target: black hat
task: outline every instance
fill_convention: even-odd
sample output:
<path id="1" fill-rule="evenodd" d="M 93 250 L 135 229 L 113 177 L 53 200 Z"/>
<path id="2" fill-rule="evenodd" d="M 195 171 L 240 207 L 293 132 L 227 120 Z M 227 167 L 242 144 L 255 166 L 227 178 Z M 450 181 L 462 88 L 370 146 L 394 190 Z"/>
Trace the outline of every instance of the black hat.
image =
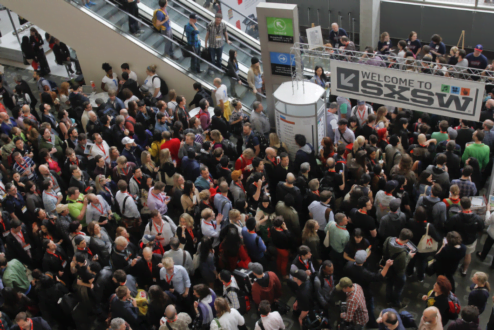
<path id="1" fill-rule="evenodd" d="M 253 57 L 251 60 L 251 64 L 253 65 L 256 64 L 260 62 L 258 58 L 257 57 Z"/>
<path id="2" fill-rule="evenodd" d="M 197 17 L 195 13 L 191 13 L 189 16 L 190 19 L 197 19 Z"/>

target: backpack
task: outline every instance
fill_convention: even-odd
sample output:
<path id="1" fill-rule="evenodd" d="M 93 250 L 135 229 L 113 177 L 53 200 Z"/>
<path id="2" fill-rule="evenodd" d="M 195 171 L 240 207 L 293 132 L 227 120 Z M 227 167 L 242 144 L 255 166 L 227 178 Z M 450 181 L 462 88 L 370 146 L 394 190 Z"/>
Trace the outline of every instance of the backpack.
<path id="1" fill-rule="evenodd" d="M 244 292 L 239 289 L 231 287 L 230 287 L 226 289 L 227 293 L 234 291 L 237 295 L 240 306 L 238 310 L 238 312 L 242 315 L 243 315 L 250 311 L 251 307 L 249 296 Z M 229 295 L 225 295 L 225 298 L 230 302 L 228 303 L 232 304 L 232 302 L 228 296 Z"/>
<path id="2" fill-rule="evenodd" d="M 221 144 L 226 156 L 227 156 L 231 159 L 237 159 L 238 157 L 236 145 L 230 140 L 228 139 L 223 139 L 221 143 Z"/>
<path id="3" fill-rule="evenodd" d="M 20 95 L 18 94 L 14 94 L 14 95 L 16 102 L 16 106 L 22 107 L 24 105 L 29 104 L 24 96 L 25 95 L 24 93 Z"/>
<path id="4" fill-rule="evenodd" d="M 50 84 L 50 88 L 53 92 L 54 91 L 58 89 L 58 85 L 55 82 L 44 78 L 40 78 L 40 82 L 43 83 L 41 82 L 45 80 Z"/>
<path id="5" fill-rule="evenodd" d="M 458 202 L 458 204 L 452 202 L 451 199 L 448 198 L 444 200 L 446 203 L 448 207 L 447 218 L 449 220 L 454 216 L 460 214 L 462 211 L 461 206 Z"/>
<path id="6" fill-rule="evenodd" d="M 461 305 L 459 300 L 456 295 L 452 292 L 450 292 L 448 298 L 448 302 L 449 308 L 447 312 L 448 318 L 451 320 L 456 320 L 458 317 L 460 313 L 461 309 Z"/>
<path id="7" fill-rule="evenodd" d="M 258 156 L 256 157 L 264 158 L 265 156 L 265 151 L 269 146 L 269 142 L 263 134 L 259 132 L 255 132 L 254 135 L 258 138 L 260 151 Z"/>
<path id="8" fill-rule="evenodd" d="M 423 200 L 422 206 L 423 206 L 427 213 L 427 221 L 429 222 L 433 222 L 433 207 L 438 203 L 442 201 L 432 202 L 428 199 L 424 197 Z"/>
<path id="9" fill-rule="evenodd" d="M 390 259 L 394 261 L 402 252 L 405 252 L 406 254 L 407 250 L 405 249 L 404 249 L 392 255 L 389 254 L 389 246 L 391 239 L 395 239 L 395 237 L 388 237 L 384 243 L 383 253 L 382 258 L 380 262 L 380 267 L 384 267 L 384 264 L 385 266 L 387 260 Z M 394 270 L 391 265 L 390 270 L 392 269 Z"/>
<path id="10" fill-rule="evenodd" d="M 320 181 L 320 186 L 319 190 L 322 191 L 328 190 L 334 193 L 334 189 L 335 183 L 334 184 L 335 179 L 334 176 L 330 175 L 325 175 Z"/>
<path id="11" fill-rule="evenodd" d="M 166 14 L 163 10 L 159 9 L 155 9 L 157 10 L 154 10 L 152 18 L 152 24 L 154 29 L 159 32 L 164 31 L 166 31 L 166 26 L 163 25 L 159 26 L 157 24 L 158 20 L 157 18 L 157 14 L 159 11 L 163 13 L 166 19 Z"/>
<path id="12" fill-rule="evenodd" d="M 169 90 L 169 89 L 166 83 L 163 79 L 158 76 L 154 76 L 152 79 L 152 83 L 154 83 L 154 79 L 158 78 L 159 80 L 160 78 L 160 87 L 161 97 L 163 98 L 168 94 Z"/>
<path id="13" fill-rule="evenodd" d="M 277 147 L 273 147 L 275 146 L 271 147 L 277 151 L 277 156 L 280 156 L 282 152 L 287 153 L 289 152 L 287 150 L 284 146 L 283 148 L 283 144 L 280 143 L 280 147 L 279 148 Z"/>
<path id="14" fill-rule="evenodd" d="M 202 89 L 196 93 L 201 96 L 208 101 L 210 105 L 214 104 L 213 100 L 211 96 L 206 90 Z"/>

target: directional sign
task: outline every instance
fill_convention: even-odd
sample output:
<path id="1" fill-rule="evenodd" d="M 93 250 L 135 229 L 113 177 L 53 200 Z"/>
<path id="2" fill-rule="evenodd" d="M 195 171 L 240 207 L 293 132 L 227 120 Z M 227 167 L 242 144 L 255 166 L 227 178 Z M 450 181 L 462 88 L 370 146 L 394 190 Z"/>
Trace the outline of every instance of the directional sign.
<path id="1" fill-rule="evenodd" d="M 294 42 L 293 24 L 293 20 L 291 18 L 287 18 L 267 17 L 266 19 L 267 23 L 268 35 L 268 40 L 273 42 L 290 43 Z"/>
<path id="2" fill-rule="evenodd" d="M 294 55 L 287 53 L 270 52 L 270 57 L 272 73 L 274 75 L 291 76 L 292 72 L 295 68 L 294 62 L 295 60 Z"/>
<path id="3" fill-rule="evenodd" d="M 331 70 L 332 76 L 331 93 L 338 96 L 342 96 L 376 103 L 451 117 L 475 121 L 479 121 L 485 84 L 479 82 L 463 80 L 434 75 L 422 74 L 390 69 L 362 64 L 339 61 L 331 61 Z"/>

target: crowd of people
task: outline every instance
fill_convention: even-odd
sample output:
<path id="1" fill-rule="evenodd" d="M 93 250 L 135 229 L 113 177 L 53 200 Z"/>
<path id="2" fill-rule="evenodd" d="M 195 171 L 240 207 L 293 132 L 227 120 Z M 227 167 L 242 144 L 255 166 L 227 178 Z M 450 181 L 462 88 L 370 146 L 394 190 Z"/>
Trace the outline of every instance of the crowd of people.
<path id="1" fill-rule="evenodd" d="M 494 243 L 494 215 L 471 202 L 483 188 L 492 170 L 494 143 L 494 98 L 486 97 L 481 124 L 331 95 L 328 108 L 326 135 L 319 145 L 311 145 L 302 134 L 293 137 L 297 150 L 290 150 L 272 129 L 260 99 L 253 103 L 251 115 L 243 112 L 240 100 L 229 100 L 226 86 L 216 77 L 212 94 L 195 82 L 195 96 L 190 103 L 156 74 L 156 66 L 148 66 L 142 81 L 127 63 L 122 64 L 120 78 L 109 63 L 103 63 L 104 76 L 99 87 L 108 93 L 108 100 L 96 99 L 94 107 L 82 91 L 83 77 L 57 85 L 35 70 L 36 92 L 19 76 L 14 77 L 15 91 L 0 113 L 2 214 L 0 220 L 1 326 L 5 329 L 88 329 L 92 327 L 116 330 L 246 329 L 245 313 L 257 314 L 254 330 L 284 330 L 283 314 L 290 313 L 302 329 L 327 328 L 335 322 L 346 329 L 378 328 L 393 330 L 416 326 L 422 330 L 480 329 L 479 316 L 485 312 L 490 293 L 487 271 L 468 272 L 472 256 L 485 261 Z M 423 292 L 424 312 L 415 321 L 401 295 L 408 282 L 423 282 L 426 275 L 437 279 L 431 291 Z M 408 41 L 397 45 L 409 59 L 427 47 L 440 60 L 446 51 L 439 36 L 433 38 L 434 46 L 422 46 L 413 32 Z M 215 64 L 228 35 L 220 14 L 208 27 L 208 39 Z M 468 302 L 455 296 L 455 278 L 472 275 Z M 375 282 L 385 282 L 387 307 L 378 314 L 374 311 Z M 254 92 L 263 87 L 258 58 L 253 58 L 248 81 Z M 345 31 L 334 24 L 329 40 L 337 47 L 352 47 Z M 472 63 L 483 57 L 479 44 L 472 56 L 459 52 L 458 66 L 466 58 L 469 67 L 485 69 Z M 186 29 L 189 46 L 197 43 L 196 18 L 191 15 Z M 384 56 L 392 49 L 388 35 L 384 33 L 377 50 Z M 161 12 L 156 22 L 167 30 L 166 1 L 160 1 Z M 316 67 L 313 81 L 326 87 L 328 82 L 323 69 Z M 230 54 L 231 76 L 239 74 L 234 52 Z M 69 65 L 75 61 L 67 52 L 59 60 Z M 282 298 L 296 296 L 295 303 L 289 307 Z M 483 247 L 479 240 L 485 229 L 487 237 Z M 494 330 L 494 313 L 486 327 Z M 196 116 L 188 113 L 194 107 L 200 108 Z M 191 66 L 200 73 L 199 62 Z M 373 63 L 379 62 L 371 49 Z M 450 64 L 458 54 L 451 52 Z M 167 55 L 174 57 L 171 46 Z"/>

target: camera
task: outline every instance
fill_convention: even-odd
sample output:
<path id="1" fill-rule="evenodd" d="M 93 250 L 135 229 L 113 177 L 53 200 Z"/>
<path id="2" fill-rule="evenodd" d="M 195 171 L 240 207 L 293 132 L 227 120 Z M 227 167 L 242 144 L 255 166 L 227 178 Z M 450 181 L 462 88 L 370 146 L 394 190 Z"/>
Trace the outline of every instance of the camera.
<path id="1" fill-rule="evenodd" d="M 340 305 L 340 313 L 346 313 L 347 311 L 347 303 L 345 302 L 341 302 Z"/>

